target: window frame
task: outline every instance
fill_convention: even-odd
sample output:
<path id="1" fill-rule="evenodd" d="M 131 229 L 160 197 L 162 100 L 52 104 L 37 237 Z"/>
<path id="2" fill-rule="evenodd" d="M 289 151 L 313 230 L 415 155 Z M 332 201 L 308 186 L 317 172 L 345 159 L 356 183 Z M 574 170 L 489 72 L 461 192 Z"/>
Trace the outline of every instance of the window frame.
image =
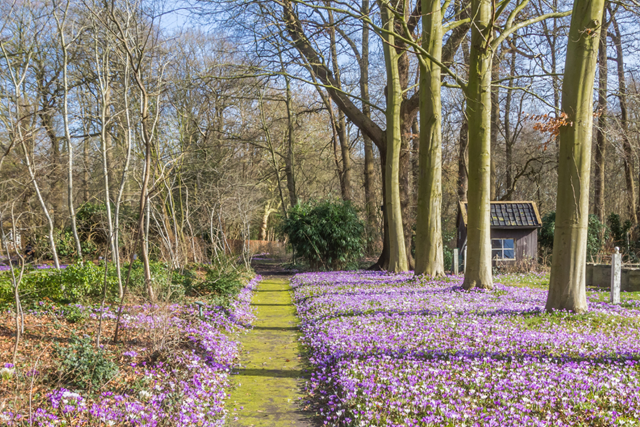
<path id="1" fill-rule="evenodd" d="M 492 261 L 516 261 L 516 238 L 491 238 Z M 505 248 L 504 241 L 510 240 L 514 243 L 512 248 Z M 513 251 L 513 258 L 506 258 L 504 253 L 506 250 Z M 499 241 L 501 245 L 499 248 L 494 247 L 494 241 Z M 494 257 L 494 251 L 499 251 L 502 257 Z"/>

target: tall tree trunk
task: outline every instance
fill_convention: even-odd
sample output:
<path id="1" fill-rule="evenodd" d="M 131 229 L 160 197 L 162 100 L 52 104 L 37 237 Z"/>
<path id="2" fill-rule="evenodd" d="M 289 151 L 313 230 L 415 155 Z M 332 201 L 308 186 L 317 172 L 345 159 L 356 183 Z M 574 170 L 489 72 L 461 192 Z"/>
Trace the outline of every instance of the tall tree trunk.
<path id="1" fill-rule="evenodd" d="M 468 186 L 468 121 L 465 113 L 463 114 L 462 121 L 459 133 L 458 162 L 458 169 L 457 186 L 458 200 L 461 202 L 467 202 Z"/>
<path id="2" fill-rule="evenodd" d="M 294 130 L 295 119 L 293 109 L 293 104 L 289 77 L 285 73 L 286 95 L 287 123 L 287 153 L 285 159 L 285 173 L 287 181 L 287 186 L 289 194 L 290 206 L 295 206 L 298 202 L 297 192 L 296 188 L 295 177 L 294 146 L 295 145 Z"/>
<path id="3" fill-rule="evenodd" d="M 272 212 L 271 205 L 271 201 L 266 202 L 261 222 L 259 237 L 260 240 L 266 240 L 267 238 L 267 234 L 268 222 L 270 215 Z"/>
<path id="4" fill-rule="evenodd" d="M 441 181 L 442 147 L 441 116 L 441 68 L 433 62 L 425 58 L 424 64 L 420 63 L 420 135 L 418 201 L 416 240 L 416 261 L 415 274 L 427 274 L 432 277 L 444 275 L 444 268 L 441 223 L 442 185 Z M 442 45 L 442 27 L 441 6 L 439 0 L 422 0 L 422 45 L 436 60 L 441 61 Z"/>
<path id="5" fill-rule="evenodd" d="M 498 195 L 497 168 L 497 162 L 496 155 L 498 151 L 498 141 L 500 118 L 500 101 L 499 97 L 500 93 L 497 85 L 492 84 L 491 89 L 491 129 L 490 133 L 491 143 L 491 154 L 492 152 L 490 167 L 491 174 L 490 199 L 493 201 L 497 200 Z M 498 54 L 496 58 L 493 59 L 491 75 L 492 81 L 498 81 L 500 77 L 500 70 L 501 54 Z"/>
<path id="6" fill-rule="evenodd" d="M 605 202 L 604 198 L 605 190 L 605 170 L 606 148 L 607 108 L 607 82 L 608 78 L 607 53 L 607 39 L 606 16 L 603 14 L 602 19 L 604 24 L 600 34 L 598 56 L 599 69 L 598 90 L 598 102 L 597 109 L 599 113 L 595 144 L 594 181 L 594 193 L 593 212 L 601 222 L 605 223 Z"/>
<path id="7" fill-rule="evenodd" d="M 458 200 L 461 202 L 467 202 L 468 186 L 468 133 L 468 118 L 466 114 L 466 108 L 463 108 L 462 115 L 462 119 L 459 134 L 458 159 L 458 169 L 457 186 Z M 470 62 L 469 45 L 469 41 L 467 37 L 464 37 L 461 48 L 465 65 L 468 66 Z"/>
<path id="8" fill-rule="evenodd" d="M 386 182 L 387 164 L 386 148 L 381 150 L 380 151 L 380 164 L 381 170 L 382 192 L 383 207 L 382 211 L 383 215 L 383 247 L 378 260 L 372 267 L 374 269 L 389 270 L 390 250 L 390 230 L 389 225 L 388 212 L 386 208 L 387 192 Z"/>
<path id="9" fill-rule="evenodd" d="M 611 17 L 615 35 L 613 38 L 616 50 L 616 57 L 618 81 L 619 85 L 618 96 L 620 107 L 620 120 L 623 142 L 623 158 L 625 173 L 625 179 L 627 191 L 627 201 L 629 217 L 634 225 L 638 223 L 638 214 L 636 206 L 636 201 L 634 177 L 634 159 L 629 135 L 628 122 L 627 93 L 624 66 L 624 53 L 622 47 L 622 36 L 615 16 Z"/>
<path id="10" fill-rule="evenodd" d="M 411 130 L 411 175 L 413 191 L 412 193 L 414 194 L 416 199 L 418 197 L 419 177 L 419 163 L 420 141 L 420 136 L 419 125 L 417 117 L 412 123 Z"/>
<path id="11" fill-rule="evenodd" d="M 89 138 L 85 137 L 83 140 L 83 161 L 84 165 L 83 170 L 83 203 L 87 203 L 89 200 L 89 142 Z"/>
<path id="12" fill-rule="evenodd" d="M 415 217 L 415 206 L 413 194 L 412 164 L 411 160 L 410 137 L 413 122 L 416 114 L 406 111 L 406 102 L 402 102 L 400 110 L 400 124 L 401 146 L 399 164 L 399 186 L 402 218 L 405 247 L 405 252 L 407 256 L 407 269 L 414 269 L 415 265 L 412 250 L 412 244 L 414 231 Z M 403 85 L 400 90 L 404 92 Z"/>
<path id="13" fill-rule="evenodd" d="M 63 54 L 63 62 L 62 66 L 63 72 L 63 116 L 64 132 L 68 154 L 67 199 L 70 218 L 72 232 L 76 247 L 77 256 L 82 263 L 82 251 L 81 244 L 77 229 L 76 216 L 74 206 L 73 171 L 73 146 L 69 127 L 68 106 L 68 97 L 69 93 L 68 82 L 68 47 L 65 38 L 65 31 L 64 26 L 66 19 L 66 10 L 61 21 L 54 11 L 54 15 L 58 29 L 58 34 Z"/>
<path id="14" fill-rule="evenodd" d="M 562 95 L 562 111 L 568 116 L 567 121 L 572 124 L 560 127 L 560 148 L 558 170 L 558 183 L 556 217 L 552 263 L 548 297 L 546 305 L 547 310 L 567 310 L 575 312 L 583 312 L 587 310 L 585 278 L 589 196 L 589 186 L 593 113 L 592 109 L 593 85 L 596 69 L 599 40 L 605 0 L 593 0 L 588 2 L 574 2 L 568 41 L 565 68 L 567 75 L 563 80 Z"/>
<path id="15" fill-rule="evenodd" d="M 352 196 L 351 185 L 351 169 L 350 144 L 347 132 L 347 128 L 345 115 L 343 111 L 339 109 L 336 127 L 341 150 L 342 167 L 339 172 L 342 197 L 344 201 L 351 200 Z M 335 33 L 336 33 L 332 11 L 329 8 L 328 13 L 330 37 L 330 43 L 331 59 L 333 71 L 339 90 L 342 89 L 339 66 Z"/>
<path id="16" fill-rule="evenodd" d="M 351 180 L 351 158 L 350 143 L 347 131 L 347 126 L 345 116 L 343 112 L 339 110 L 338 115 L 338 137 L 340 142 L 342 163 L 341 185 L 342 199 L 347 201 L 352 199 Z"/>
<path id="17" fill-rule="evenodd" d="M 398 66 L 398 60 L 401 53 L 396 52 L 395 43 L 395 36 L 391 33 L 386 33 L 384 37 L 384 55 L 387 74 L 387 97 L 386 120 L 387 125 L 386 134 L 387 140 L 386 144 L 385 197 L 385 207 L 387 214 L 389 229 L 389 270 L 395 272 L 407 271 L 408 267 L 402 216 L 399 177 L 400 173 L 400 157 L 402 144 L 401 119 L 402 91 Z M 394 17 L 387 4 L 380 2 L 383 25 L 389 31 L 394 30 Z"/>
<path id="18" fill-rule="evenodd" d="M 491 86 L 492 52 L 489 43 L 492 34 L 493 16 L 492 3 L 488 0 L 472 0 L 471 5 L 472 29 L 469 76 L 467 91 L 467 112 L 469 131 L 469 160 L 468 215 L 467 262 L 463 288 L 468 289 L 476 288 L 493 289 L 491 257 L 490 204 L 491 134 Z"/>
<path id="19" fill-rule="evenodd" d="M 376 214 L 377 210 L 375 193 L 374 172 L 374 163 L 373 144 L 370 137 L 366 133 L 362 133 L 364 148 L 364 181 L 366 222 L 370 245 L 374 243 L 373 236 L 377 235 L 376 228 Z M 359 65 L 360 69 L 360 89 L 362 101 L 362 111 L 364 115 L 370 118 L 371 114 L 369 91 L 369 36 L 370 30 L 368 25 L 363 22 L 362 39 L 361 57 Z M 368 16 L 370 12 L 370 5 L 369 0 L 363 0 L 361 10 L 362 16 Z M 373 250 L 373 246 L 369 246 L 369 251 Z"/>
<path id="20" fill-rule="evenodd" d="M 122 278 L 120 252 L 119 248 L 120 224 L 120 211 L 122 199 L 125 194 L 128 181 L 128 175 L 131 157 L 133 141 L 132 132 L 132 127 L 129 106 L 129 86 L 130 70 L 128 60 L 125 65 L 123 78 L 124 84 L 123 96 L 124 100 L 124 136 L 126 144 L 126 155 L 122 171 L 120 183 L 115 203 L 114 234 L 113 240 L 115 243 L 116 249 L 112 257 L 115 261 L 118 284 L 119 299 L 123 299 L 124 291 Z"/>
<path id="21" fill-rule="evenodd" d="M 512 40 L 511 58 L 510 59 L 509 83 L 506 96 L 505 105 L 504 130 L 505 140 L 505 147 L 506 161 L 505 165 L 506 179 L 506 192 L 504 200 L 508 201 L 513 199 L 514 186 L 513 177 L 513 147 L 514 143 L 511 131 L 510 115 L 511 111 L 511 106 L 513 94 L 513 83 L 516 72 L 516 61 L 517 55 L 516 44 L 517 36 L 514 32 Z"/>

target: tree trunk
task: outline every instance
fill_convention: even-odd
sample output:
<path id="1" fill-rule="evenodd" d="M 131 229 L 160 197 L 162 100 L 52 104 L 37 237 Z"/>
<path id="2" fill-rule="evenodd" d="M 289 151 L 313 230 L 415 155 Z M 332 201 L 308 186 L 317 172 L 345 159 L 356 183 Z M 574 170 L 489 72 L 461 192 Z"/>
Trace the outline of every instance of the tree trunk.
<path id="1" fill-rule="evenodd" d="M 568 116 L 567 121 L 572 125 L 562 126 L 560 130 L 560 151 L 559 155 L 557 204 L 553 254 L 548 296 L 546 310 L 567 310 L 575 312 L 583 312 L 587 310 L 585 278 L 589 196 L 589 186 L 593 113 L 592 109 L 593 85 L 596 69 L 600 29 L 605 0 L 594 0 L 589 2 L 574 2 L 567 49 L 565 69 L 568 77 L 563 80 L 562 95 L 562 111 Z"/>
<path id="2" fill-rule="evenodd" d="M 369 237 L 369 244 L 373 245 L 374 241 L 372 237 L 376 235 L 376 214 L 377 210 L 374 186 L 374 163 L 373 144 L 370 137 L 363 132 L 364 154 L 364 176 L 365 206 L 367 230 L 367 234 Z M 362 43 L 360 66 L 360 87 L 362 102 L 362 111 L 364 115 L 370 118 L 371 114 L 369 91 L 369 26 L 363 22 Z M 369 0 L 363 0 L 361 9 L 363 16 L 369 16 Z M 369 252 L 374 246 L 369 246 Z"/>
<path id="3" fill-rule="evenodd" d="M 370 268 L 374 270 L 388 270 L 390 257 L 390 234 L 388 216 L 386 206 L 387 195 L 386 182 L 386 170 L 387 166 L 386 157 L 386 149 L 382 149 L 380 153 L 381 179 L 382 183 L 382 199 L 384 204 L 382 209 L 383 217 L 383 247 L 377 262 Z"/>
<path id="4" fill-rule="evenodd" d="M 505 149 L 506 161 L 505 165 L 506 179 L 506 192 L 504 200 L 508 201 L 513 199 L 512 195 L 515 189 L 513 179 L 513 146 L 515 142 L 512 139 L 510 119 L 511 105 L 513 94 L 513 83 L 516 72 L 516 59 L 517 55 L 516 48 L 516 43 L 517 37 L 515 33 L 513 34 L 510 66 L 509 83 L 506 96 L 505 105 L 504 130 L 505 140 Z"/>
<path id="5" fill-rule="evenodd" d="M 490 221 L 491 117 L 491 85 L 492 53 L 489 43 L 492 32 L 492 3 L 488 0 L 471 0 L 472 31 L 470 57 L 469 80 L 467 88 L 467 112 L 469 131 L 469 158 L 468 215 L 467 262 L 463 288 L 468 290 L 474 288 L 493 289 L 492 277 Z"/>
<path id="6" fill-rule="evenodd" d="M 387 214 L 389 229 L 389 270 L 395 272 L 407 271 L 408 267 L 403 225 L 399 182 L 400 168 L 400 155 L 402 145 L 401 118 L 402 91 L 398 66 L 398 60 L 400 55 L 395 48 L 395 37 L 392 33 L 384 34 L 384 55 L 387 74 L 387 97 L 386 120 L 387 125 L 386 134 L 387 140 L 386 145 L 385 196 L 385 207 Z M 383 25 L 388 30 L 394 30 L 394 18 L 392 13 L 385 4 L 381 3 L 381 10 Z"/>
<path id="7" fill-rule="evenodd" d="M 337 132 L 341 148 L 342 170 L 340 175 L 341 179 L 341 191 L 343 200 L 347 201 L 352 199 L 351 182 L 351 160 L 350 155 L 349 140 L 346 127 L 346 121 L 344 113 L 339 110 L 338 115 Z"/>
<path id="8" fill-rule="evenodd" d="M 399 187 L 401 208 L 405 247 L 405 252 L 407 256 L 407 265 L 408 269 L 414 269 L 414 260 L 412 252 L 412 247 L 415 219 L 415 204 L 411 202 L 416 199 L 413 197 L 412 161 L 411 163 L 410 137 L 413 122 L 416 114 L 406 111 L 406 102 L 402 102 L 400 110 L 400 126 L 401 144 L 399 164 Z M 401 91 L 405 91 L 401 85 Z"/>
<path id="9" fill-rule="evenodd" d="M 286 89 L 286 98 L 287 120 L 288 125 L 287 134 L 287 154 L 285 160 L 285 171 L 287 182 L 287 186 L 289 194 L 290 205 L 291 207 L 295 206 L 298 202 L 295 179 L 294 152 L 294 122 L 295 120 L 293 110 L 292 96 L 289 77 L 285 75 Z"/>
<path id="10" fill-rule="evenodd" d="M 491 143 L 491 154 L 492 152 L 490 167 L 491 174 L 490 199 L 493 201 L 497 200 L 498 195 L 497 168 L 497 162 L 496 155 L 498 151 L 498 141 L 500 117 L 500 111 L 499 86 L 491 84 L 491 129 L 490 133 Z M 498 81 L 500 77 L 500 53 L 498 57 L 493 59 L 492 64 L 491 81 Z"/>
<path id="11" fill-rule="evenodd" d="M 262 218 L 259 236 L 260 241 L 261 240 L 267 240 L 267 234 L 268 222 L 270 215 L 272 212 L 271 206 L 271 202 L 269 200 L 265 205 L 264 212 Z"/>
<path id="12" fill-rule="evenodd" d="M 459 133 L 458 169 L 457 188 L 459 202 L 467 202 L 468 184 L 468 121 L 464 113 Z"/>
<path id="13" fill-rule="evenodd" d="M 418 196 L 419 178 L 419 163 L 420 141 L 420 136 L 419 125 L 417 117 L 412 123 L 411 130 L 411 176 L 413 190 L 412 193 L 413 195 L 414 193 L 416 200 Z"/>
<path id="14" fill-rule="evenodd" d="M 605 223 L 605 203 L 604 199 L 605 189 L 605 167 L 606 145 L 607 111 L 607 81 L 608 77 L 607 56 L 607 30 L 606 25 L 603 25 L 599 40 L 598 61 L 599 65 L 598 98 L 597 110 L 599 114 L 598 119 L 598 125 L 596 131 L 594 173 L 594 197 L 593 212 L 601 222 Z M 606 21 L 604 14 L 603 21 Z"/>
<path id="15" fill-rule="evenodd" d="M 84 165 L 83 170 L 83 202 L 86 203 L 89 201 L 89 138 L 85 137 L 83 140 L 83 161 Z"/>
<path id="16" fill-rule="evenodd" d="M 66 17 L 66 10 L 65 15 L 61 22 L 54 13 L 58 28 L 58 33 L 63 53 L 63 119 L 64 131 L 68 154 L 67 183 L 67 199 L 71 225 L 72 232 L 76 247 L 77 257 L 82 263 L 82 251 L 81 244 L 77 229 L 76 217 L 74 205 L 73 174 L 73 146 L 69 127 L 68 106 L 68 97 L 69 93 L 68 82 L 68 47 L 65 40 L 64 31 L 64 24 Z"/>
<path id="17" fill-rule="evenodd" d="M 439 66 L 425 58 L 425 64 L 420 64 L 420 130 L 419 173 L 416 242 L 416 274 L 424 274 L 434 277 L 444 275 L 444 268 L 441 223 L 442 185 L 441 178 L 442 153 L 441 118 L 441 71 Z M 435 59 L 440 60 L 442 51 L 442 27 L 441 6 L 439 0 L 422 0 L 422 45 Z"/>
<path id="18" fill-rule="evenodd" d="M 468 186 L 468 118 L 466 114 L 466 108 L 463 108 L 462 115 L 462 120 L 459 135 L 458 160 L 458 171 L 457 184 L 458 200 L 461 202 L 467 202 Z M 468 39 L 466 36 L 462 42 L 462 51 L 465 65 L 468 66 L 470 61 L 469 54 L 469 46 Z"/>
<path id="19" fill-rule="evenodd" d="M 627 190 L 627 201 L 629 217 L 634 225 L 638 223 L 638 214 L 636 206 L 634 174 L 634 159 L 629 135 L 628 122 L 627 96 L 626 81 L 624 69 L 624 53 L 622 47 L 622 36 L 615 16 L 611 17 L 615 35 L 614 42 L 616 49 L 616 55 L 617 71 L 619 86 L 618 95 L 620 107 L 620 123 L 623 141 L 623 158 L 625 173 L 625 179 Z"/>
<path id="20" fill-rule="evenodd" d="M 336 128 L 340 145 L 341 151 L 342 167 L 339 173 L 342 197 L 346 201 L 351 200 L 352 196 L 351 187 L 351 169 L 350 148 L 345 115 L 343 111 L 338 109 L 338 119 L 336 124 Z M 328 13 L 330 37 L 330 46 L 332 67 L 339 91 L 342 89 L 335 34 L 336 33 L 332 11 L 329 8 Z"/>

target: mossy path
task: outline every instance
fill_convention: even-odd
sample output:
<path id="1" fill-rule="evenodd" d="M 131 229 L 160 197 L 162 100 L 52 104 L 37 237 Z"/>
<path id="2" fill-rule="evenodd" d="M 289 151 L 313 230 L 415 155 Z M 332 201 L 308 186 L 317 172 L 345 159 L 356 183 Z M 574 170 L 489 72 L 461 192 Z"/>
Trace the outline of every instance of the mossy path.
<path id="1" fill-rule="evenodd" d="M 240 368 L 235 370 L 232 378 L 233 386 L 229 400 L 230 413 L 228 418 L 230 426 L 270 426 L 283 427 L 294 426 L 299 427 L 311 425 L 310 419 L 300 408 L 298 400 L 302 397 L 301 386 L 303 382 L 303 367 L 298 340 L 298 321 L 291 298 L 289 281 L 285 278 L 267 278 L 260 283 L 251 303 L 257 310 L 257 318 L 251 331 L 241 339 L 243 347 Z"/>

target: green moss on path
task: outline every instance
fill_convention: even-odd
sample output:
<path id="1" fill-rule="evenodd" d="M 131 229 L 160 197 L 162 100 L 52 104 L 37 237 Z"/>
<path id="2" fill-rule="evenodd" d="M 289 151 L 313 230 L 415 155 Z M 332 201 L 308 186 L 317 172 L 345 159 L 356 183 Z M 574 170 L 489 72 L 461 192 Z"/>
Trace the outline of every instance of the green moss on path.
<path id="1" fill-rule="evenodd" d="M 298 341 L 298 320 L 291 298 L 289 280 L 280 278 L 269 278 L 262 281 L 254 295 L 252 304 L 257 310 L 257 318 L 251 331 L 242 338 L 241 366 L 232 377 L 233 387 L 228 403 L 230 409 L 228 426 L 275 426 L 279 427 L 298 426 L 310 426 L 309 416 L 302 411 L 298 401 L 303 396 L 301 389 L 303 382 L 303 362 Z"/>

